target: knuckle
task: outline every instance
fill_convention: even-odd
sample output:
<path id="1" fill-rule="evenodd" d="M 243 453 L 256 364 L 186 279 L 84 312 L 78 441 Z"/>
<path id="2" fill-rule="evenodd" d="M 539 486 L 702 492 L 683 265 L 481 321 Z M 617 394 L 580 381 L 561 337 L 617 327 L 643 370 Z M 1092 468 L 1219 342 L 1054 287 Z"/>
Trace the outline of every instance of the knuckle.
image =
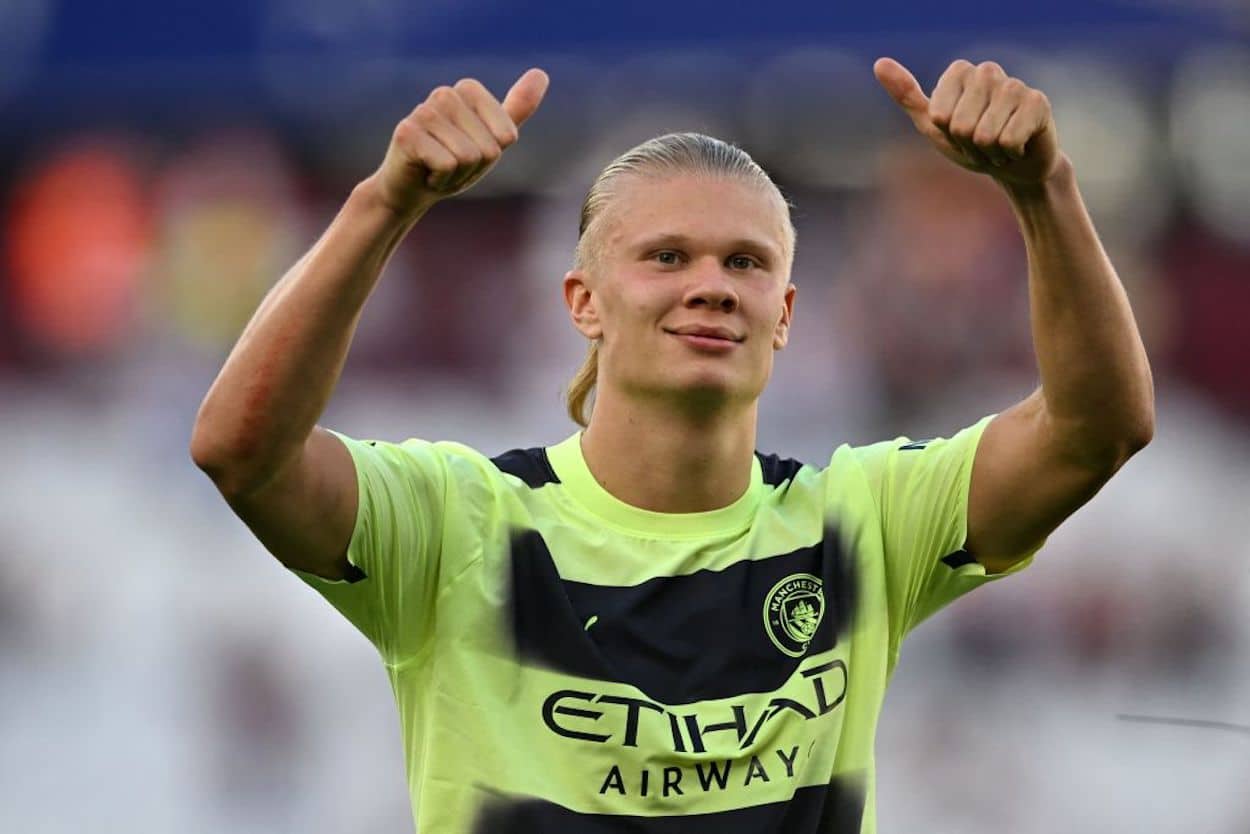
<path id="1" fill-rule="evenodd" d="M 1030 91 L 1029 96 L 1035 103 L 1045 108 L 1049 109 L 1050 105 L 1049 99 L 1044 93 L 1035 89 Z"/>
<path id="2" fill-rule="evenodd" d="M 470 168 L 481 163 L 483 159 L 483 155 L 482 151 L 475 147 L 457 147 L 454 153 L 458 166 L 465 168 Z"/>
<path id="3" fill-rule="evenodd" d="M 476 79 L 472 78 L 462 78 L 455 83 L 454 90 L 461 94 L 477 95 L 485 90 L 484 86 Z"/>
<path id="4" fill-rule="evenodd" d="M 991 61 L 985 61 L 977 66 L 976 71 L 983 76 L 996 76 L 1005 74 L 1001 66 L 997 62 Z"/>
<path id="5" fill-rule="evenodd" d="M 967 121 L 961 119 L 951 124 L 948 129 L 952 136 L 961 140 L 970 141 L 972 137 L 975 127 Z"/>
<path id="6" fill-rule="evenodd" d="M 949 65 L 948 70 L 965 71 L 973 66 L 971 62 L 962 58 L 960 58 L 955 60 Z"/>
<path id="7" fill-rule="evenodd" d="M 428 102 L 418 105 L 411 116 L 417 124 L 423 128 L 427 128 L 438 119 L 438 114 L 435 108 Z"/>
<path id="8" fill-rule="evenodd" d="M 432 158 L 423 160 L 423 164 L 431 171 L 438 174 L 449 174 L 453 172 L 457 169 L 458 165 L 455 159 L 441 154 Z"/>
<path id="9" fill-rule="evenodd" d="M 494 163 L 501 157 L 502 151 L 498 146 L 491 146 L 481 150 L 481 157 L 483 161 L 490 163 Z"/>
<path id="10" fill-rule="evenodd" d="M 446 105 L 454 98 L 455 94 L 453 89 L 445 84 L 434 89 L 430 94 L 428 98 L 428 102 L 438 105 Z"/>
<path id="11" fill-rule="evenodd" d="M 1019 79 L 1014 77 L 1007 77 L 1002 84 L 1002 89 L 1007 93 L 1016 94 L 1026 89 L 1026 85 Z"/>
<path id="12" fill-rule="evenodd" d="M 406 118 L 397 125 L 392 135 L 392 143 L 406 152 L 410 152 L 425 132 L 421 126 L 410 118 Z"/>

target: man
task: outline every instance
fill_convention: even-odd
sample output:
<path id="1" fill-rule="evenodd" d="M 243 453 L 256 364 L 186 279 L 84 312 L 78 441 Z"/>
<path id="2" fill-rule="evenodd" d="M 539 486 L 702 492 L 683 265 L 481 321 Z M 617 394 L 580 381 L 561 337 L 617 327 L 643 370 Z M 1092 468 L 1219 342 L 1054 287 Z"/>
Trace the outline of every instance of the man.
<path id="1" fill-rule="evenodd" d="M 526 72 L 500 104 L 475 80 L 437 89 L 398 125 L 381 168 L 357 187 L 326 233 L 263 302 L 202 404 L 191 455 L 267 548 L 341 610 L 379 648 L 400 708 L 416 827 L 428 832 L 639 831 L 874 832 L 873 738 L 880 706 L 904 636 L 924 617 L 974 586 L 1025 567 L 1050 531 L 1094 493 L 1154 432 L 1150 370 L 1126 298 L 1083 207 L 1045 98 L 993 64 L 952 63 L 929 99 L 902 65 L 883 58 L 873 67 L 879 81 L 935 147 L 955 164 L 995 177 L 1015 209 L 1028 247 L 1033 331 L 1042 386 L 1025 400 L 946 439 L 839 448 L 822 467 L 755 453 L 757 402 L 788 333 L 796 292 L 789 278 L 795 240 L 786 203 L 765 173 L 739 149 L 694 133 L 659 137 L 624 154 L 600 174 L 584 206 L 576 263 L 562 284 L 571 319 L 591 347 L 570 390 L 570 414 L 586 428 L 553 447 L 516 450 L 491 458 L 457 443 L 363 443 L 315 426 L 339 374 L 362 306 L 394 247 L 426 211 L 482 177 L 537 109 L 548 81 L 540 70 Z"/>

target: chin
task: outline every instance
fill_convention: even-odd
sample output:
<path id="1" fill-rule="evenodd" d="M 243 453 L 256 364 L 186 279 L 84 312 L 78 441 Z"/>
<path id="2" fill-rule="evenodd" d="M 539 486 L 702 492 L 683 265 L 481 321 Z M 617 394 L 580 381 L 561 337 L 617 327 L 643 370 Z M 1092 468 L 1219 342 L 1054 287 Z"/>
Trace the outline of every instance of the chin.
<path id="1" fill-rule="evenodd" d="M 708 405 L 719 405 L 757 398 L 759 394 L 741 379 L 729 374 L 719 373 L 708 373 L 705 369 L 685 376 L 678 384 L 674 393 L 685 399 L 695 400 Z"/>
<path id="2" fill-rule="evenodd" d="M 703 410 L 758 399 L 762 390 L 761 381 L 743 373 L 741 367 L 734 368 L 724 364 L 693 362 L 667 362 L 659 360 L 649 370 L 659 370 L 661 374 L 647 374 L 645 378 L 637 376 L 625 387 L 644 397 L 685 403 L 698 402 Z"/>

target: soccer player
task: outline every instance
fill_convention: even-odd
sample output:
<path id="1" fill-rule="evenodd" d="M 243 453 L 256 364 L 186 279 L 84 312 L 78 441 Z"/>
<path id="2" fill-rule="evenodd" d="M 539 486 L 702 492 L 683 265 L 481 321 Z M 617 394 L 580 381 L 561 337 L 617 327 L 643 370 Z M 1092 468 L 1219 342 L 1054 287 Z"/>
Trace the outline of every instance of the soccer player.
<path id="1" fill-rule="evenodd" d="M 904 66 L 883 58 L 873 67 L 878 80 L 940 153 L 957 165 L 995 178 L 1014 208 L 1027 244 L 1033 335 L 1042 386 L 1024 400 L 944 438 L 838 447 L 825 462 L 803 463 L 755 451 L 758 400 L 788 336 L 796 293 L 789 279 L 795 239 L 786 203 L 768 176 L 742 150 L 697 133 L 660 136 L 625 153 L 602 172 L 586 198 L 574 266 L 563 279 L 564 302 L 590 353 L 569 391 L 569 414 L 584 427 L 555 446 L 515 449 L 493 457 L 455 442 L 356 440 L 316 426 L 338 377 L 362 308 L 393 248 L 426 212 L 483 177 L 538 107 L 549 82 L 540 70 L 525 72 L 500 103 L 476 80 L 438 88 L 397 126 L 381 167 L 356 187 L 327 231 L 264 300 L 207 395 L 194 426 L 191 455 L 267 549 L 332 603 L 375 645 L 386 665 L 400 714 L 416 829 L 433 834 L 524 832 L 874 832 L 874 737 L 883 697 L 905 635 L 924 618 L 969 589 L 1024 568 L 1053 528 L 1088 499 L 1153 435 L 1153 392 L 1149 367 L 1124 291 L 1090 223 L 1044 96 L 991 63 L 952 63 L 928 97 Z"/>

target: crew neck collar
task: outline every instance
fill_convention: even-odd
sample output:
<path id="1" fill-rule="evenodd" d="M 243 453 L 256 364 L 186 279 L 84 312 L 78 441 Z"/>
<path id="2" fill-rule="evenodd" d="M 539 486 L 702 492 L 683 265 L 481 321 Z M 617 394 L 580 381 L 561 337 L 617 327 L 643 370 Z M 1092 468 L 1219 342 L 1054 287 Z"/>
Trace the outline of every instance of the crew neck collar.
<path id="1" fill-rule="evenodd" d="M 763 490 L 762 470 L 758 455 L 752 455 L 752 471 L 748 489 L 736 500 L 727 506 L 707 511 L 688 513 L 664 513 L 643 509 L 624 502 L 606 490 L 589 470 L 581 449 L 582 431 L 578 431 L 563 441 L 547 448 L 548 459 L 557 476 L 577 502 L 612 526 L 650 538 L 688 538 L 741 531 L 750 524 Z"/>

